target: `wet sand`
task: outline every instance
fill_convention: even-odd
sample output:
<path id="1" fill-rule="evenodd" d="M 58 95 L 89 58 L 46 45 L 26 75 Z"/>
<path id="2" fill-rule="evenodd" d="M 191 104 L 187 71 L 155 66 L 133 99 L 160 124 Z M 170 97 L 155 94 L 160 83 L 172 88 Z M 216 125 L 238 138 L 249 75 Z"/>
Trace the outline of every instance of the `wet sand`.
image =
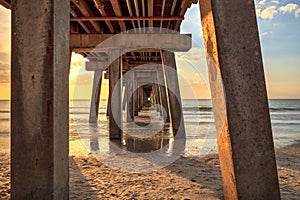
<path id="1" fill-rule="evenodd" d="M 223 195 L 219 163 L 217 155 L 208 155 L 202 158 L 194 157 L 182 157 L 170 165 L 157 171 L 149 173 L 132 173 L 120 172 L 112 169 L 100 162 L 90 155 L 86 155 L 85 150 L 78 139 L 70 141 L 70 199 L 222 199 Z M 276 150 L 277 161 L 282 199 L 299 199 L 300 193 L 300 141 L 297 141 L 295 144 Z M 10 183 L 9 179 L 10 175 L 9 158 L 9 137 L 0 136 L 0 199 L 9 199 L 10 193 Z"/>

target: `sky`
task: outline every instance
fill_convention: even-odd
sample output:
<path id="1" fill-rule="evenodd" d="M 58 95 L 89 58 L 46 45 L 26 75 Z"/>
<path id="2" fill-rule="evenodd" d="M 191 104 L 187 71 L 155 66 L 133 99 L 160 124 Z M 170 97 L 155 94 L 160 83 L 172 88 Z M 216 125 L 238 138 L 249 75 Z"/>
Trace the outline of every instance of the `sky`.
<path id="1" fill-rule="evenodd" d="M 269 98 L 300 98 L 300 0 L 256 0 L 256 10 L 260 36 L 267 88 Z M 193 38 L 193 47 L 189 52 L 183 53 L 176 53 L 176 57 L 181 93 L 183 98 L 210 98 L 210 94 L 207 73 L 207 67 L 205 61 L 205 54 L 200 20 L 199 5 L 193 5 L 186 14 L 181 27 L 181 33 L 191 33 Z M 10 11 L 0 6 L 0 99 L 9 99 L 10 93 Z M 84 71 L 84 59 L 79 55 L 73 53 L 70 76 L 70 98 L 81 99 L 88 99 L 91 95 L 93 73 Z M 102 85 L 101 98 L 107 98 L 107 91 L 108 83 L 105 79 Z"/>

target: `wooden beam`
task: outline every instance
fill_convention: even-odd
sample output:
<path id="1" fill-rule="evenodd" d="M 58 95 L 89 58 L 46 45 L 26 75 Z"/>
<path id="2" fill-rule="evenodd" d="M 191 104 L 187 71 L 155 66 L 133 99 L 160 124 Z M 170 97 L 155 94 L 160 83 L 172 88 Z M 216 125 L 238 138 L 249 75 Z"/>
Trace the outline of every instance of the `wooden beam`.
<path id="1" fill-rule="evenodd" d="M 119 0 L 112 0 L 109 2 L 111 2 L 114 12 L 117 17 L 121 17 L 123 16 L 122 13 L 120 4 Z M 118 22 L 122 32 L 126 31 L 127 29 L 126 30 L 126 25 L 124 21 L 120 21 Z"/>
<path id="2" fill-rule="evenodd" d="M 159 56 L 122 56 L 123 59 L 134 59 L 138 58 L 136 59 L 141 58 L 149 58 L 157 60 L 160 60 L 162 58 Z"/>
<path id="3" fill-rule="evenodd" d="M 73 52 L 77 53 L 81 53 L 98 52 L 105 52 L 103 53 L 107 52 L 107 49 L 95 49 L 95 47 L 73 47 L 72 50 Z M 149 49 L 140 49 L 135 51 L 131 51 L 131 53 L 138 52 L 144 52 L 155 53 L 159 52 L 159 49 L 147 48 Z"/>
<path id="4" fill-rule="evenodd" d="M 11 9 L 10 0 L 9 2 L 4 0 L 0 0 L 0 5 L 1 5 L 6 8 L 9 9 Z"/>
<path id="5" fill-rule="evenodd" d="M 89 29 L 83 22 L 79 21 L 78 20 L 78 24 L 84 29 L 84 32 L 85 30 L 87 34 L 88 33 L 89 35 L 90 31 Z M 73 17 L 77 17 L 77 15 L 75 11 L 74 11 L 71 7 L 70 12 Z"/>
<path id="6" fill-rule="evenodd" d="M 138 1 L 136 0 L 134 0 L 135 9 L 136 13 L 136 16 L 139 17 L 139 10 Z M 141 28 L 140 21 L 138 21 L 138 28 Z"/>
<path id="7" fill-rule="evenodd" d="M 140 72 L 154 72 L 157 70 L 157 66 L 161 65 L 161 61 L 134 61 L 130 62 L 123 62 L 123 70 L 126 71 L 135 67 L 135 66 L 139 66 L 138 69 L 134 69 L 137 73 Z M 107 69 L 110 64 L 108 61 L 90 61 L 85 63 L 86 65 L 86 70 L 88 71 L 92 71 L 103 70 Z M 145 65 L 147 64 L 148 66 L 141 67 L 138 65 Z"/>
<path id="8" fill-rule="evenodd" d="M 164 17 L 156 16 L 154 17 L 74 17 L 70 18 L 70 21 L 130 21 L 135 20 L 139 21 L 144 20 L 157 21 L 161 21 L 176 20 L 180 21 L 184 19 L 184 17 L 170 16 L 172 17 Z"/>
<path id="9" fill-rule="evenodd" d="M 99 1 L 101 0 L 93 0 L 93 1 L 95 4 L 95 6 L 103 17 L 107 16 L 107 14 L 104 8 L 104 5 Z M 105 22 L 109 29 L 111 33 L 114 33 L 115 31 L 113 26 L 110 21 L 106 20 L 105 21 Z"/>
<path id="10" fill-rule="evenodd" d="M 161 61 L 141 61 L 135 60 L 137 61 L 131 61 L 127 62 L 129 66 L 130 65 L 136 65 L 151 64 L 161 64 Z"/>
<path id="11" fill-rule="evenodd" d="M 183 0 L 180 7 L 180 11 L 179 16 L 182 17 L 184 16 L 187 10 L 191 5 L 192 4 L 192 0 Z M 180 25 L 182 21 L 183 20 L 178 20 L 180 21 L 177 21 L 174 29 L 175 31 L 179 31 Z"/>
<path id="12" fill-rule="evenodd" d="M 153 12 L 154 0 L 148 0 L 148 17 L 152 17 L 151 18 L 153 17 Z M 153 27 L 153 20 L 149 20 L 149 27 Z"/>
<path id="13" fill-rule="evenodd" d="M 92 11 L 88 6 L 87 2 L 83 0 L 72 0 L 72 1 L 85 17 L 90 17 L 94 16 L 93 12 Z M 92 20 L 88 20 L 86 21 L 90 21 L 90 22 L 95 30 L 96 30 L 97 33 L 103 33 L 102 27 L 96 22 Z"/>
<path id="14" fill-rule="evenodd" d="M 116 36 L 112 39 L 108 39 L 114 35 L 112 34 L 70 34 L 70 46 L 72 49 L 83 48 L 94 48 L 98 46 L 97 51 L 104 51 L 110 49 L 121 49 L 124 51 L 135 51 L 133 50 L 143 51 L 140 49 L 162 49 L 180 52 L 184 52 L 189 50 L 192 46 L 191 35 L 189 34 L 121 34 Z M 97 45 L 101 43 L 101 47 Z"/>

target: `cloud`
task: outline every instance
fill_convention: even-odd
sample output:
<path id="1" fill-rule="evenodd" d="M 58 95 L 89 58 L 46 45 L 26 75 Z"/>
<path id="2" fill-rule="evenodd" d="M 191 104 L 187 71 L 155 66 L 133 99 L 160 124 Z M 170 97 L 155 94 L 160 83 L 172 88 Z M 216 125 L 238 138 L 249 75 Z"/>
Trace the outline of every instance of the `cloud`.
<path id="1" fill-rule="evenodd" d="M 271 32 L 264 32 L 260 34 L 262 35 L 260 36 L 267 36 L 273 33 Z"/>
<path id="2" fill-rule="evenodd" d="M 259 1 L 258 1 L 257 5 L 258 7 L 262 7 L 266 5 L 267 4 L 279 4 L 279 1 L 277 0 L 271 0 L 267 2 L 267 0 L 261 0 Z"/>
<path id="3" fill-rule="evenodd" d="M 274 15 L 278 13 L 277 8 L 276 10 L 276 6 L 271 6 L 263 10 L 261 9 L 257 9 L 256 12 L 257 16 L 262 18 L 263 19 L 273 19 Z"/>
<path id="4" fill-rule="evenodd" d="M 205 50 L 203 48 L 199 47 L 193 47 L 187 52 L 180 52 L 176 53 L 176 59 L 179 60 L 190 62 L 194 62 L 192 61 L 198 62 L 196 61 L 200 62 L 205 61 Z"/>
<path id="5" fill-rule="evenodd" d="M 259 1 L 258 5 L 262 5 L 261 6 L 266 4 L 266 0 L 262 0 L 260 1 Z"/>
<path id="6" fill-rule="evenodd" d="M 269 1 L 265 0 L 262 0 L 257 3 L 257 7 L 256 12 L 257 17 L 259 17 L 263 19 L 273 19 L 274 16 L 279 13 L 285 14 L 288 13 L 294 13 L 294 14 L 296 18 L 300 16 L 300 7 L 298 4 L 290 3 L 277 7 L 277 4 L 279 4 L 279 1 L 277 0 L 273 0 Z"/>
<path id="7" fill-rule="evenodd" d="M 298 18 L 300 14 L 300 8 L 298 8 L 295 12 L 295 17 Z"/>
<path id="8" fill-rule="evenodd" d="M 275 4 L 279 4 L 279 1 L 277 0 L 271 0 L 271 3 Z"/>
<path id="9" fill-rule="evenodd" d="M 279 9 L 279 11 L 283 13 L 283 14 L 287 13 L 291 13 L 299 8 L 299 5 L 295 4 L 291 4 L 291 3 L 284 6 L 281 6 Z M 296 16 L 296 13 L 295 14 Z"/>

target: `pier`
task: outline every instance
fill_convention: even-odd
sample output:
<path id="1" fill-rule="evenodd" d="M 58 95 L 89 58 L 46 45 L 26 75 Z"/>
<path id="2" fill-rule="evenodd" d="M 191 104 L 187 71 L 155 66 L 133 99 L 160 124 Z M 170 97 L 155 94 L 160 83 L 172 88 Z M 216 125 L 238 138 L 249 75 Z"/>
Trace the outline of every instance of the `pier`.
<path id="1" fill-rule="evenodd" d="M 132 122 L 147 101 L 157 105 L 157 110 L 172 128 L 173 136 L 184 137 L 185 133 L 176 62 L 174 52 L 187 52 L 192 46 L 191 35 L 180 33 L 180 27 L 187 9 L 198 1 L 192 0 L 128 0 L 124 1 L 116 0 L 44 0 L 40 1 L 0 0 L 0 5 L 12 10 L 11 85 L 11 199 L 69 199 L 69 136 L 69 76 L 71 52 L 79 53 L 90 60 L 86 63 L 86 70 L 94 71 L 89 123 L 97 123 L 100 92 L 103 77 L 109 79 L 109 99 L 108 103 L 109 127 L 109 139 L 114 140 L 121 140 L 123 136 L 123 128 L 122 110 L 126 110 L 126 122 Z M 203 35 L 206 52 L 210 86 L 218 143 L 218 147 L 224 194 L 225 199 L 280 199 L 279 188 L 265 79 L 254 4 L 254 0 L 248 1 L 199 0 Z M 122 92 L 125 98 L 122 102 Z"/>

